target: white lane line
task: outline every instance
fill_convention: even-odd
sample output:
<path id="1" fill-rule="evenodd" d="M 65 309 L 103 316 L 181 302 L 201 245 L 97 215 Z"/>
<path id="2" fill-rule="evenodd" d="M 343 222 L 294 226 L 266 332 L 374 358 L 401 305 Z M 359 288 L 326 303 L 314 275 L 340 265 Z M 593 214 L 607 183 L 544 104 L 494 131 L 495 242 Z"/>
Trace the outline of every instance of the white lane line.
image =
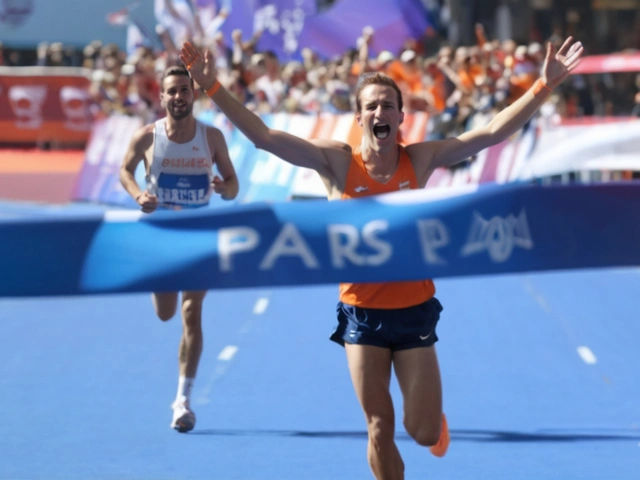
<path id="1" fill-rule="evenodd" d="M 537 294 L 533 296 L 540 307 L 543 311 L 550 312 L 551 310 L 544 297 L 541 294 Z"/>
<path id="2" fill-rule="evenodd" d="M 269 303 L 269 299 L 264 297 L 263 297 L 259 299 L 258 299 L 254 307 L 253 312 L 254 314 L 259 315 L 265 312 L 267 308 Z"/>
<path id="3" fill-rule="evenodd" d="M 211 402 L 210 396 L 214 386 L 218 380 L 225 375 L 230 367 L 229 361 L 235 356 L 239 348 L 238 346 L 228 345 L 222 349 L 217 358 L 218 362 L 206 384 L 202 388 L 199 392 L 199 396 L 194 399 L 195 404 L 203 405 Z M 256 302 L 253 309 L 253 314 L 258 315 L 263 314 L 268 307 L 269 299 L 265 297 L 261 297 Z M 241 337 L 248 333 L 252 327 L 253 323 L 257 321 L 255 317 L 248 316 L 244 324 L 238 332 Z"/>
<path id="4" fill-rule="evenodd" d="M 227 345 L 229 346 L 225 346 L 219 354 L 217 358 L 219 360 L 223 361 L 227 361 L 231 360 L 236 353 L 239 347 L 231 345 Z"/>
<path id="5" fill-rule="evenodd" d="M 597 363 L 597 358 L 589 348 L 585 346 L 581 346 L 577 348 L 577 351 L 579 355 L 585 363 L 592 365 Z"/>

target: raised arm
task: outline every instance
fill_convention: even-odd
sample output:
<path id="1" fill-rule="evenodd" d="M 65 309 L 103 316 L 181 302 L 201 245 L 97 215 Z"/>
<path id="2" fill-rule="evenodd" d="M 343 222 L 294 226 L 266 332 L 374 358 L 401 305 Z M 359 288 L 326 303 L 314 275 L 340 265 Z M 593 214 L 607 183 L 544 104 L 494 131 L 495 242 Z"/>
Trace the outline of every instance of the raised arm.
<path id="1" fill-rule="evenodd" d="M 369 47 L 371 42 L 373 38 L 374 31 L 372 27 L 368 26 L 363 28 L 362 35 L 358 40 L 359 43 L 358 48 L 358 61 L 360 66 L 360 70 L 361 74 L 371 71 L 369 64 L 370 63 L 369 56 Z"/>
<path id="2" fill-rule="evenodd" d="M 341 156 L 339 152 L 344 152 L 344 146 L 338 142 L 324 141 L 309 141 L 281 131 L 268 128 L 261 119 L 233 97 L 216 79 L 212 57 L 209 51 L 202 52 L 193 46 L 190 42 L 186 42 L 181 49 L 180 59 L 186 66 L 195 82 L 213 99 L 218 107 L 225 115 L 257 148 L 265 150 L 294 165 L 313 169 L 319 172 L 322 176 L 333 177 L 333 169 L 331 163 Z"/>
<path id="3" fill-rule="evenodd" d="M 455 138 L 415 145 L 413 149 L 412 158 L 431 157 L 430 168 L 454 165 L 474 155 L 482 150 L 505 140 L 522 128 L 546 100 L 554 88 L 561 84 L 578 64 L 584 50 L 580 42 L 572 43 L 572 37 L 568 37 L 557 53 L 550 42 L 547 47 L 547 52 L 540 78 L 536 82 L 527 92 L 512 104 L 500 112 L 485 126 L 466 132 Z"/>

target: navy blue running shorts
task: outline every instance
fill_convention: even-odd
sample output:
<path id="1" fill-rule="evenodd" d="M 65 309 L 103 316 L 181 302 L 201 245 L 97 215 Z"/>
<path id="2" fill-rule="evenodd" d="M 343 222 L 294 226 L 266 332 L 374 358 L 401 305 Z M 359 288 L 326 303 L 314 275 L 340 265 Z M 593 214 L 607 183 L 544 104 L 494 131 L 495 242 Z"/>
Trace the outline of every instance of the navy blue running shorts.
<path id="1" fill-rule="evenodd" d="M 437 298 L 433 297 L 423 303 L 406 308 L 390 309 L 363 308 L 339 302 L 337 306 L 337 314 L 338 324 L 330 337 L 331 340 L 343 346 L 345 343 L 352 344 L 376 346 L 394 351 L 422 347 L 431 347 L 438 339 L 436 332 L 436 326 L 443 308 Z"/>

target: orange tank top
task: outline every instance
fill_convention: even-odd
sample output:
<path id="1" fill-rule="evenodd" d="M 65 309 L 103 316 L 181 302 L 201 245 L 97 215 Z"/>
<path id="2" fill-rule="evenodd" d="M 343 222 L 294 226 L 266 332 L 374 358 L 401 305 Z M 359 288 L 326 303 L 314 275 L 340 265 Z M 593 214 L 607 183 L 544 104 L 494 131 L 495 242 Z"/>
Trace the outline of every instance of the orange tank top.
<path id="1" fill-rule="evenodd" d="M 368 308 L 389 309 L 405 308 L 423 303 L 435 295 L 435 285 L 431 279 L 419 281 L 375 283 L 340 283 L 340 301 L 347 304 Z M 398 167 L 395 173 L 388 182 L 383 184 L 375 181 L 367 173 L 359 146 L 355 148 L 352 155 L 352 160 L 348 171 L 342 200 L 386 193 L 404 189 L 417 189 L 418 185 L 415 173 L 409 157 L 404 148 L 398 144 L 400 151 L 400 157 Z"/>

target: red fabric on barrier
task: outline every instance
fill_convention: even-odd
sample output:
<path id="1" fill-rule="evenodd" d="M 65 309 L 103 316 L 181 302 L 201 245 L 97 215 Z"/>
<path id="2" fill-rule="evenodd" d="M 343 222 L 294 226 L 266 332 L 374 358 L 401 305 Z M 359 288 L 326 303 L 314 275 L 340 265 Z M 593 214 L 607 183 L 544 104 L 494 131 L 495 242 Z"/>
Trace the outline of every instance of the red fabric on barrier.
<path id="1" fill-rule="evenodd" d="M 17 143 L 36 144 L 44 142 L 54 142 L 58 144 L 72 144 L 82 146 L 87 142 L 92 126 L 91 101 L 88 89 L 91 81 L 82 69 L 73 68 L 63 69 L 31 67 L 20 68 L 4 67 L 0 73 L 0 143 Z"/>
<path id="2" fill-rule="evenodd" d="M 582 58 L 579 65 L 572 71 L 572 74 L 588 74 L 614 72 L 640 72 L 640 54 L 632 53 L 634 54 L 622 54 L 600 55 L 587 56 Z"/>

